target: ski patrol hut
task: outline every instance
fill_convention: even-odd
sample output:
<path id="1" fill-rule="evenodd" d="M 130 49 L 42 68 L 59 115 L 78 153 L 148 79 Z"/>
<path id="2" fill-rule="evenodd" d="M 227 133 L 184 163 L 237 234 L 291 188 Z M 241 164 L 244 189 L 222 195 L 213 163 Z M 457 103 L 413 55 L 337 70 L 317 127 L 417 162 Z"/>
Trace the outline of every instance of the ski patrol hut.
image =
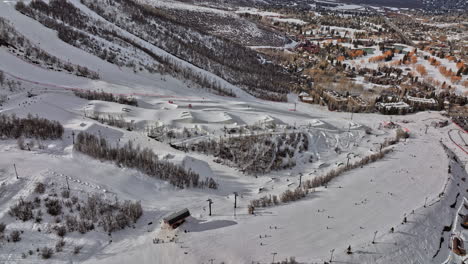
<path id="1" fill-rule="evenodd" d="M 181 210 L 170 215 L 164 218 L 163 217 L 163 222 L 167 225 L 174 229 L 176 228 L 184 222 L 186 218 L 190 216 L 190 213 L 188 209 L 186 208 L 182 210 Z"/>

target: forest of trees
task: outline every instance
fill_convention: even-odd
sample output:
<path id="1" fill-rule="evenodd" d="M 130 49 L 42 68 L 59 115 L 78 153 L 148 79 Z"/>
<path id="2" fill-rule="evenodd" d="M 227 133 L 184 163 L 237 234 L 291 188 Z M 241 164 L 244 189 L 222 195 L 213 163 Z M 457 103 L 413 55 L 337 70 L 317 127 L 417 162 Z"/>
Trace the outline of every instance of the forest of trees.
<path id="1" fill-rule="evenodd" d="M 88 16 L 82 12 L 72 4 L 66 1 L 56 0 L 52 0 L 48 4 L 40 0 L 34 0 L 28 6 L 22 2 L 17 2 L 16 9 L 22 13 L 38 21 L 45 26 L 57 31 L 59 38 L 63 41 L 78 48 L 82 49 L 111 63 L 121 66 L 133 67 L 135 72 L 143 67 L 151 73 L 157 71 L 163 74 L 169 74 L 175 77 L 183 78 L 192 81 L 200 87 L 206 89 L 223 96 L 236 97 L 235 93 L 217 81 L 178 63 L 168 56 L 162 56 L 155 53 L 137 40 L 128 37 L 115 30 L 110 30 L 103 23 Z M 130 48 L 136 50 L 150 58 L 150 63 L 145 59 L 140 59 L 135 57 L 129 58 L 123 51 Z M 96 45 L 96 43 L 103 42 L 98 37 L 108 41 L 120 48 L 107 47 L 104 45 Z"/>
<path id="2" fill-rule="evenodd" d="M 188 146 L 180 146 L 181 149 L 187 151 L 195 151 L 216 156 L 218 162 L 225 163 L 239 168 L 246 173 L 253 174 L 259 173 L 263 174 L 273 170 L 279 170 L 294 167 L 296 164 L 295 158 L 297 154 L 308 150 L 309 144 L 308 136 L 304 133 L 283 133 L 285 134 L 273 135 L 269 134 L 241 136 L 236 137 L 222 138 L 218 140 L 213 139 L 196 143 Z"/>
<path id="3" fill-rule="evenodd" d="M 86 113 L 85 112 L 85 116 L 101 123 L 120 128 L 126 129 L 131 132 L 134 128 L 134 126 L 132 122 L 128 122 L 124 119 L 122 115 L 100 114 L 99 114 L 95 112 L 90 113 L 92 114 Z"/>
<path id="4" fill-rule="evenodd" d="M 86 67 L 72 64 L 64 61 L 48 53 L 37 46 L 18 32 L 16 30 L 5 18 L 0 18 L 0 46 L 5 46 L 12 50 L 14 54 L 31 63 L 46 69 L 60 71 L 64 70 L 75 75 L 92 79 L 99 79 L 98 73 L 90 70 Z M 0 81 L 0 85 L 2 85 L 1 80 Z"/>
<path id="5" fill-rule="evenodd" d="M 115 5 L 109 6 L 106 1 L 92 1 L 82 0 L 81 2 L 108 20 L 147 41 L 154 44 L 170 53 L 199 67 L 213 73 L 234 84 L 244 88 L 248 92 L 258 97 L 270 100 L 285 101 L 288 90 L 288 85 L 291 80 L 290 76 L 282 72 L 281 68 L 272 64 L 263 64 L 255 51 L 238 44 L 227 39 L 222 39 L 206 33 L 167 14 L 164 10 L 158 9 L 129 0 L 118 0 Z"/>
<path id="6" fill-rule="evenodd" d="M 252 50 L 229 40 L 220 38 L 194 28 L 193 25 L 184 24 L 160 10 L 128 0 L 116 1 L 112 6 L 104 1 L 87 1 L 83 0 L 82 3 L 109 21 L 150 43 L 196 66 L 213 73 L 233 84 L 237 85 L 253 95 L 264 99 L 285 102 L 289 84 L 292 80 L 291 76 L 283 71 L 281 67 L 271 64 L 262 62 L 258 54 Z M 100 37 L 124 48 L 136 48 L 147 55 L 155 61 L 149 65 L 141 60 L 142 65 L 146 65 L 149 71 L 156 70 L 187 78 L 201 86 L 221 95 L 234 96 L 233 92 L 217 82 L 204 77 L 185 66 L 175 63 L 172 59 L 158 55 L 137 40 L 131 39 L 115 30 L 111 30 L 101 22 L 86 15 L 67 1 L 52 0 L 48 4 L 40 0 L 34 0 L 28 6 L 19 1 L 16 7 L 20 12 L 37 20 L 46 26 L 58 31 L 58 37 L 67 43 L 83 49 L 108 61 L 122 66 L 128 63 L 135 65 L 140 63 L 129 62 L 117 51 L 110 51 L 103 45 L 94 45 L 101 40 L 93 36 Z M 153 65 L 158 65 L 155 70 Z"/>
<path id="7" fill-rule="evenodd" d="M 12 138 L 16 139 L 21 137 L 30 138 L 34 138 L 43 140 L 50 139 L 58 139 L 62 137 L 64 130 L 63 126 L 57 121 L 51 121 L 47 119 L 43 118 L 39 118 L 38 116 L 33 116 L 30 114 L 25 118 L 19 118 L 14 115 L 8 116 L 10 115 L 0 114 L 0 138 Z"/>
<path id="8" fill-rule="evenodd" d="M 106 232 L 111 233 L 134 225 L 143 214 L 143 210 L 140 201 L 135 202 L 128 200 L 121 202 L 119 200 L 111 201 L 107 200 L 96 194 L 89 195 L 86 200 L 81 200 L 75 196 L 70 196 L 70 192 L 67 190 L 62 191 L 61 197 L 56 194 L 52 188 L 48 189 L 44 183 L 38 182 L 34 191 L 36 196 L 33 200 L 21 199 L 11 207 L 8 212 L 10 216 L 14 217 L 24 222 L 32 220 L 38 224 L 44 221 L 43 211 L 52 216 L 55 223 L 51 228 L 59 237 L 64 237 L 67 232 L 72 232 L 77 231 L 82 234 L 87 233 L 88 231 L 97 229 L 96 226 L 100 226 Z"/>
<path id="9" fill-rule="evenodd" d="M 111 93 L 107 93 L 103 91 L 99 92 L 100 91 L 92 91 L 90 90 L 86 91 L 78 90 L 74 90 L 74 94 L 79 97 L 82 98 L 89 100 L 99 100 L 104 101 L 115 102 L 121 104 L 131 105 L 134 106 L 138 106 L 138 102 L 137 102 L 136 98 L 132 97 L 122 96 L 115 96 Z"/>
<path id="10" fill-rule="evenodd" d="M 74 149 L 97 159 L 110 161 L 114 161 L 117 165 L 136 169 L 152 177 L 167 181 L 180 188 L 197 187 L 201 188 L 205 187 L 217 189 L 218 185 L 211 177 L 201 181 L 199 174 L 192 171 L 187 171 L 182 167 L 160 159 L 151 149 L 147 148 L 134 147 L 131 140 L 122 147 L 113 147 L 103 138 L 98 138 L 97 136 L 83 132 L 79 132 Z"/>
<path id="11" fill-rule="evenodd" d="M 147 128 L 147 136 L 154 139 L 158 141 L 164 142 L 169 141 L 170 144 L 173 139 L 185 139 L 198 136 L 207 135 L 208 133 L 207 131 L 197 128 L 189 128 L 185 127 L 181 129 L 180 128 L 176 128 L 169 126 L 164 125 L 158 126 L 153 127 L 149 126 Z"/>

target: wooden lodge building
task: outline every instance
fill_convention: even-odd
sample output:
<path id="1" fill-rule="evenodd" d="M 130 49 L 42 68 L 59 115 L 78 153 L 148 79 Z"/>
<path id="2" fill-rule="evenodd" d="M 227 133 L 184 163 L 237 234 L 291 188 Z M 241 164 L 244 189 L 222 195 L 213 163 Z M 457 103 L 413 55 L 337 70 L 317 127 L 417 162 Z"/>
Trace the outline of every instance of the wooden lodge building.
<path id="1" fill-rule="evenodd" d="M 190 213 L 188 209 L 186 208 L 182 210 L 181 210 L 170 215 L 164 218 L 163 217 L 163 222 L 167 225 L 174 229 L 176 228 L 184 222 L 186 218 L 190 216 Z"/>

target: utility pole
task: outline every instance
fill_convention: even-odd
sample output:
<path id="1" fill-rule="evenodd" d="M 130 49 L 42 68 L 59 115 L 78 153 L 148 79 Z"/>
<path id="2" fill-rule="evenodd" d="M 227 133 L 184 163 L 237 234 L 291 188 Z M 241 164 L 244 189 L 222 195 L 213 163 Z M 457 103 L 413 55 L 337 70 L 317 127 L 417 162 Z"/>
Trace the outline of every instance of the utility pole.
<path id="1" fill-rule="evenodd" d="M 15 163 L 14 165 L 15 173 L 16 174 L 16 178 L 19 179 L 16 167 Z"/>
<path id="2" fill-rule="evenodd" d="M 213 203 L 211 199 L 206 200 L 208 201 L 209 205 L 209 216 L 211 216 L 212 215 L 211 210 L 211 206 Z"/>
<path id="3" fill-rule="evenodd" d="M 301 187 L 302 179 L 303 174 L 301 173 L 299 173 L 299 187 Z"/>
<path id="4" fill-rule="evenodd" d="M 237 201 L 238 193 L 236 192 L 234 192 L 234 197 L 235 199 L 234 204 L 234 208 L 237 208 Z"/>
<path id="5" fill-rule="evenodd" d="M 70 189 L 68 179 L 69 178 L 65 175 L 64 175 L 66 180 L 68 192 Z"/>
<path id="6" fill-rule="evenodd" d="M 333 256 L 335 249 L 333 249 L 329 252 L 331 252 L 330 261 L 329 260 L 330 264 L 333 260 Z"/>
<path id="7" fill-rule="evenodd" d="M 236 217 L 237 200 L 238 193 L 236 192 L 234 192 L 234 200 L 235 198 L 234 203 L 234 209 L 233 207 L 234 213 L 234 217 Z"/>
<path id="8" fill-rule="evenodd" d="M 373 239 L 372 244 L 375 244 L 375 239 L 378 232 L 379 231 L 376 231 L 375 230 L 374 235 Z"/>
<path id="9" fill-rule="evenodd" d="M 275 257 L 277 254 L 275 251 L 273 254 L 272 252 L 273 257 L 272 262 L 274 264 L 274 261 Z"/>

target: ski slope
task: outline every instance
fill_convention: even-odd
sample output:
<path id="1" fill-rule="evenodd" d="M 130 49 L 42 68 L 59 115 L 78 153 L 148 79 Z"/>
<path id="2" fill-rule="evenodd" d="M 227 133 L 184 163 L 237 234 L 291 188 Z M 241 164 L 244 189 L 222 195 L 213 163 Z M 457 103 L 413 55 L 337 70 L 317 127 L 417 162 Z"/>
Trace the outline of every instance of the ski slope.
<path id="1" fill-rule="evenodd" d="M 322 263 L 329 260 L 333 250 L 333 262 L 346 263 L 449 263 L 460 260 L 447 249 L 451 233 L 463 232 L 458 224 L 453 225 L 453 230 L 441 233 L 443 227 L 457 221 L 455 217 L 461 208 L 467 187 L 465 181 L 467 156 L 451 139 L 459 129 L 453 124 L 443 128 L 426 127 L 434 119 L 446 119 L 437 112 L 426 112 L 405 116 L 384 116 L 376 114 L 355 114 L 331 112 L 320 106 L 298 103 L 296 111 L 291 111 L 296 98 L 291 94 L 289 103 L 268 102 L 253 98 L 232 84 L 238 98 L 228 98 L 214 95 L 185 81 L 157 74 L 135 73 L 130 69 L 118 67 L 60 41 L 54 32 L 13 10 L 14 2 L 4 1 L 0 3 L 0 15 L 10 20 L 21 33 L 38 44 L 41 48 L 65 61 L 69 60 L 99 72 L 102 79 L 95 81 L 64 73 L 45 70 L 19 59 L 0 46 L 0 69 L 6 73 L 7 80 L 21 81 L 21 89 L 14 91 L 1 88 L 0 93 L 8 95 L 9 100 L 0 107 L 0 113 L 26 117 L 29 113 L 61 122 L 65 129 L 63 140 L 43 141 L 44 149 L 20 150 L 15 139 L 0 140 L 0 222 L 8 223 L 7 230 L 24 230 L 23 240 L 17 243 L 0 242 L 0 263 L 209 263 L 212 258 L 215 263 L 270 263 L 274 255 L 276 261 L 294 256 L 300 263 Z M 141 201 L 144 213 L 134 227 L 108 234 L 98 229 L 83 235 L 73 231 L 65 237 L 66 249 L 45 261 L 36 254 L 23 258 L 22 253 L 44 246 L 54 247 L 58 237 L 54 233 L 38 232 L 38 227 L 47 231 L 47 223 L 19 222 L 8 214 L 9 207 L 24 197 L 32 197 L 35 183 L 46 182 L 58 190 L 66 189 L 68 179 L 72 194 L 82 197 L 96 193 L 110 199 Z M 309 149 L 296 160 L 297 165 L 291 169 L 271 172 L 263 175 L 245 175 L 238 169 L 215 162 L 214 157 L 195 152 L 182 152 L 171 147 L 169 143 L 176 143 L 218 138 L 224 135 L 224 128 L 238 128 L 247 126 L 261 126 L 259 133 L 279 135 L 296 131 L 306 133 L 309 138 Z M 196 172 L 202 177 L 212 177 L 219 183 L 219 189 L 178 189 L 167 183 L 134 170 L 95 160 L 73 150 L 72 135 L 81 131 L 103 136 L 114 145 L 129 142 L 149 148 L 162 158 Z M 278 195 L 287 190 L 294 190 L 299 184 L 299 174 L 304 174 L 302 180 L 312 179 L 344 164 L 350 153 L 353 161 L 378 152 L 380 144 L 386 139 L 394 137 L 395 129 L 382 128 L 382 123 L 392 121 L 410 131 L 410 139 L 389 147 L 392 151 L 381 160 L 345 173 L 326 186 L 315 189 L 305 199 L 273 207 L 257 208 L 255 215 L 246 214 L 249 202 L 265 195 Z M 133 95 L 138 101 L 138 106 L 129 106 L 111 102 L 84 100 L 73 95 L 72 89 L 89 90 L 102 90 L 116 94 Z M 161 125 L 176 129 L 190 128 L 201 132 L 193 138 L 159 142 L 146 136 L 146 128 Z M 117 115 L 137 125 L 134 131 L 113 127 L 89 118 L 86 113 Z M 164 216 L 187 207 L 193 215 L 176 230 L 169 230 L 160 222 Z M 213 216 L 208 216 L 207 199 L 213 199 Z M 71 252 L 74 245 L 85 245 L 79 255 Z M 239 193 L 237 210 L 233 208 L 234 192 Z M 438 249 L 441 235 L 445 239 L 438 254 L 433 258 Z M 352 247 L 353 255 L 345 254 L 348 246 Z M 162 239 L 164 243 L 153 244 L 155 238 Z M 89 13 L 77 0 L 72 2 Z M 165 52 L 145 43 L 156 52 Z M 28 90 L 37 95 L 28 98 Z M 405 215 L 409 223 L 401 224 Z M 16 164 L 19 180 L 12 165 Z M 457 144 L 467 137 L 459 136 Z M 213 78 L 218 77 L 198 69 Z"/>

